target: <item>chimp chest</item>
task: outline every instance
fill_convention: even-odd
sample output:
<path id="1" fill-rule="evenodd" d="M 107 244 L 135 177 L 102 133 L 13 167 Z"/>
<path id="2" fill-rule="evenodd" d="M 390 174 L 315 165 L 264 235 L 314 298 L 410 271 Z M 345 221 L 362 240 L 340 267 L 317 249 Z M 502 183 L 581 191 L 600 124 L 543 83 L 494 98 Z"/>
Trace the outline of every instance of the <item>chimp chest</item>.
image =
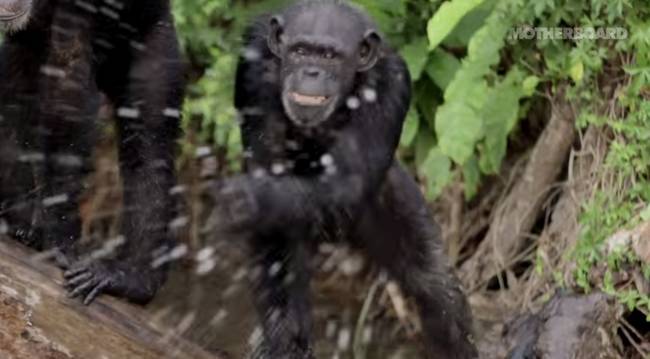
<path id="1" fill-rule="evenodd" d="M 329 131 L 325 132 L 321 131 L 311 133 L 297 130 L 290 127 L 286 129 L 284 137 L 284 145 L 279 155 L 287 172 L 299 176 L 317 176 L 327 171 L 331 156 L 329 153 L 333 143 L 333 134 Z M 277 165 L 272 165 L 271 172 L 277 174 L 278 170 Z"/>
<path id="2" fill-rule="evenodd" d="M 324 169 L 322 158 L 327 154 L 327 147 L 317 141 L 315 141 L 308 139 L 287 139 L 285 149 L 285 156 L 287 163 L 291 169 L 291 172 L 297 175 L 307 176 L 312 175 L 317 175 L 322 173 Z"/>

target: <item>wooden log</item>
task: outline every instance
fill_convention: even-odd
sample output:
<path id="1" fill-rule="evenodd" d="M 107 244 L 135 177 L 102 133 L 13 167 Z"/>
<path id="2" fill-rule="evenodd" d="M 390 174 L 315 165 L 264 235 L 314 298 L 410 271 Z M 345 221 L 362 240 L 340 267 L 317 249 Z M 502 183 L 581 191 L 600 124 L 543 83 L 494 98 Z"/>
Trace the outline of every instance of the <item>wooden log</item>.
<path id="1" fill-rule="evenodd" d="M 178 337 L 162 335 L 148 326 L 140 308 L 104 295 L 89 306 L 84 306 L 77 300 L 68 298 L 61 286 L 62 278 L 59 270 L 38 260 L 31 251 L 6 238 L 0 238 L 0 358 L 15 359 L 70 359 L 74 358 L 123 359 L 131 358 L 144 359 L 176 358 L 181 359 L 215 359 L 219 358 Z"/>

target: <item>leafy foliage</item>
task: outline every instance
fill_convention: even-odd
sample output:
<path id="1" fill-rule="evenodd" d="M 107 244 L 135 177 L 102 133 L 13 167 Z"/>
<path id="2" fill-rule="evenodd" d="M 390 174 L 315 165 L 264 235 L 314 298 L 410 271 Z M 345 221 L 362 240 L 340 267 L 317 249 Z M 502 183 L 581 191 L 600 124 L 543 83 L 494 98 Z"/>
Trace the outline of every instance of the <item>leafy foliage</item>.
<path id="1" fill-rule="evenodd" d="M 538 69 L 534 78 L 529 78 L 531 88 L 538 81 L 554 83 L 570 81 L 572 85 L 567 95 L 582 106 L 577 122 L 578 127 L 596 126 L 609 129 L 613 135 L 602 176 L 606 183 L 593 183 L 599 188 L 590 203 L 584 204 L 580 220 L 581 233 L 578 243 L 570 257 L 576 264 L 574 272 L 576 283 L 586 291 L 593 290 L 592 285 L 614 296 L 630 310 L 637 308 L 646 314 L 650 313 L 650 296 L 628 286 L 619 289 L 613 279 L 615 273 L 630 267 L 647 268 L 628 248 L 608 249 L 608 239 L 623 228 L 634 226 L 649 219 L 650 187 L 650 104 L 648 93 L 650 82 L 648 70 L 650 55 L 650 21 L 650 9 L 645 1 L 615 1 L 593 0 L 580 3 L 554 0 L 535 3 L 529 14 L 520 15 L 525 21 L 551 27 L 565 25 L 591 27 L 617 27 L 623 29 L 628 36 L 618 40 L 584 39 L 569 41 L 538 40 L 533 48 L 540 55 L 534 56 L 525 48 L 519 49 L 518 56 L 525 61 L 526 67 Z M 612 89 L 609 84 L 617 75 L 627 79 L 612 95 L 602 96 Z M 604 265 L 606 269 L 604 277 L 594 282 L 593 273 Z"/>

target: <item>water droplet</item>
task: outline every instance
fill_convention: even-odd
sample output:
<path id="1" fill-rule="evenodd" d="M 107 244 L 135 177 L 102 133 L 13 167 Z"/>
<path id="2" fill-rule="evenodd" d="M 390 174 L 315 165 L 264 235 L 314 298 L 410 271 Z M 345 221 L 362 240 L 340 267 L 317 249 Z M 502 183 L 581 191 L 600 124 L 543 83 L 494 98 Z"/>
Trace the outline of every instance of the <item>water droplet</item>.
<path id="1" fill-rule="evenodd" d="M 18 160 L 21 162 L 28 162 L 32 163 L 39 162 L 43 162 L 45 159 L 45 155 L 42 153 L 36 152 L 32 152 L 34 153 L 24 153 L 19 155 Z"/>
<path id="2" fill-rule="evenodd" d="M 210 155 L 212 152 L 212 148 L 208 146 L 201 146 L 196 149 L 195 154 L 196 157 L 204 157 Z"/>
<path id="3" fill-rule="evenodd" d="M 278 262 L 274 262 L 270 267 L 268 271 L 269 276 L 273 277 L 277 276 L 280 272 L 282 268 L 283 264 L 281 262 L 277 261 Z"/>
<path id="4" fill-rule="evenodd" d="M 175 247 L 171 250 L 169 254 L 172 260 L 173 259 L 178 259 L 182 257 L 188 253 L 188 248 L 186 244 L 182 244 Z"/>
<path id="5" fill-rule="evenodd" d="M 228 314 L 228 312 L 224 309 L 220 309 L 211 320 L 210 323 L 210 325 L 214 326 L 219 325 L 224 321 Z"/>
<path id="6" fill-rule="evenodd" d="M 41 70 L 41 74 L 42 73 L 46 76 L 58 78 L 62 78 L 66 77 L 66 73 L 63 69 L 52 66 L 47 65 L 43 65 L 40 70 Z"/>
<path id="7" fill-rule="evenodd" d="M 59 195 L 53 196 L 51 197 L 45 198 L 41 201 L 44 207 L 49 207 L 66 203 L 69 200 L 69 196 L 66 194 L 61 194 Z"/>
<path id="8" fill-rule="evenodd" d="M 252 178 L 258 178 L 256 179 L 262 178 L 266 176 L 266 172 L 265 170 L 261 168 L 256 168 L 258 169 L 253 170 L 252 176 L 254 177 Z"/>
<path id="9" fill-rule="evenodd" d="M 215 248 L 211 246 L 207 246 L 198 251 L 195 257 L 196 261 L 201 262 L 209 259 L 213 256 L 215 252 Z"/>
<path id="10" fill-rule="evenodd" d="M 325 334 L 327 339 L 333 339 L 336 334 L 338 327 L 338 325 L 336 321 L 331 319 L 327 321 Z"/>
<path id="11" fill-rule="evenodd" d="M 241 281 L 245 278 L 246 278 L 248 273 L 248 269 L 244 268 L 240 268 L 233 276 L 233 281 L 237 282 Z"/>
<path id="12" fill-rule="evenodd" d="M 342 261 L 339 266 L 340 271 L 345 275 L 349 276 L 353 276 L 361 272 L 364 267 L 365 262 L 363 256 L 352 255 Z"/>
<path id="13" fill-rule="evenodd" d="M 274 163 L 271 168 L 271 170 L 272 174 L 276 175 L 280 175 L 284 173 L 285 171 L 286 170 L 284 165 L 280 163 Z"/>
<path id="14" fill-rule="evenodd" d="M 354 96 L 352 96 L 348 98 L 346 102 L 347 107 L 352 110 L 355 110 L 359 108 L 361 104 L 360 100 L 356 97 Z"/>
<path id="15" fill-rule="evenodd" d="M 351 331 L 350 329 L 346 327 L 347 328 L 343 328 L 339 331 L 339 335 L 337 341 L 337 346 L 339 350 L 343 351 L 347 351 L 350 345 L 351 339 Z"/>
<path id="16" fill-rule="evenodd" d="M 371 326 L 365 326 L 362 337 L 362 340 L 364 344 L 369 344 L 372 340 L 373 331 Z"/>
<path id="17" fill-rule="evenodd" d="M 55 157 L 55 161 L 60 165 L 66 167 L 81 167 L 83 163 L 83 159 L 79 156 L 73 155 L 59 155 Z"/>
<path id="18" fill-rule="evenodd" d="M 7 235 L 9 231 L 9 227 L 7 223 L 4 219 L 0 219 L 0 234 Z"/>
<path id="19" fill-rule="evenodd" d="M 332 155 L 328 153 L 322 155 L 320 159 L 321 164 L 324 166 L 332 166 L 334 163 L 334 159 Z"/>
<path id="20" fill-rule="evenodd" d="M 165 108 L 163 112 L 163 116 L 177 119 L 181 117 L 181 113 L 179 109 L 173 108 Z"/>
<path id="21" fill-rule="evenodd" d="M 257 49 L 251 46 L 252 47 L 245 47 L 242 52 L 242 55 L 246 61 L 259 61 L 262 57 L 262 56 L 261 52 Z"/>
<path id="22" fill-rule="evenodd" d="M 205 275 L 209 273 L 213 270 L 217 263 L 215 259 L 211 258 L 207 260 L 200 261 L 196 268 L 196 274 L 200 276 Z"/>
<path id="23" fill-rule="evenodd" d="M 118 117 L 126 118 L 131 119 L 136 119 L 140 117 L 140 111 L 135 108 L 122 107 L 118 108 L 117 113 Z"/>
<path id="24" fill-rule="evenodd" d="M 182 185 L 179 185 L 172 187 L 169 192 L 171 196 L 172 195 L 179 195 L 185 193 L 187 190 L 187 186 Z"/>
<path id="25" fill-rule="evenodd" d="M 189 218 L 186 216 L 182 216 L 174 219 L 169 223 L 169 229 L 174 230 L 185 227 L 189 222 Z"/>
<path id="26" fill-rule="evenodd" d="M 362 95 L 365 101 L 371 103 L 375 102 L 377 99 L 377 91 L 371 88 L 364 88 L 362 91 Z"/>
<path id="27" fill-rule="evenodd" d="M 185 315 L 180 322 L 176 327 L 175 333 L 181 334 L 185 332 L 190 329 L 190 328 L 194 322 L 196 317 L 196 313 L 192 311 Z"/>
<path id="28" fill-rule="evenodd" d="M 250 346 L 253 347 L 257 347 L 262 342 L 263 334 L 261 327 L 257 326 L 252 332 L 250 336 L 248 341 Z"/>

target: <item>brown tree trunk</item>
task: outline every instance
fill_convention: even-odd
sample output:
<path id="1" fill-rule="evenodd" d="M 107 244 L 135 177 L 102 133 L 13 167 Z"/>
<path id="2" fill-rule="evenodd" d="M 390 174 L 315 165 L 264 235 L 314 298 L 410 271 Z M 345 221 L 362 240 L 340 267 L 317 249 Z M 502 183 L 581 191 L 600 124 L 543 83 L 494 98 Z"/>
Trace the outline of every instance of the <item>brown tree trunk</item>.
<path id="1" fill-rule="evenodd" d="M 490 228 L 484 240 L 470 259 L 463 264 L 461 271 L 461 276 L 468 289 L 472 290 L 485 285 L 491 278 L 508 269 L 522 249 L 522 239 L 532 228 L 536 220 L 549 191 L 561 172 L 566 159 L 575 138 L 574 114 L 570 104 L 559 94 L 553 104 L 551 117 L 544 131 L 535 146 L 522 176 L 505 199 L 495 210 Z"/>

